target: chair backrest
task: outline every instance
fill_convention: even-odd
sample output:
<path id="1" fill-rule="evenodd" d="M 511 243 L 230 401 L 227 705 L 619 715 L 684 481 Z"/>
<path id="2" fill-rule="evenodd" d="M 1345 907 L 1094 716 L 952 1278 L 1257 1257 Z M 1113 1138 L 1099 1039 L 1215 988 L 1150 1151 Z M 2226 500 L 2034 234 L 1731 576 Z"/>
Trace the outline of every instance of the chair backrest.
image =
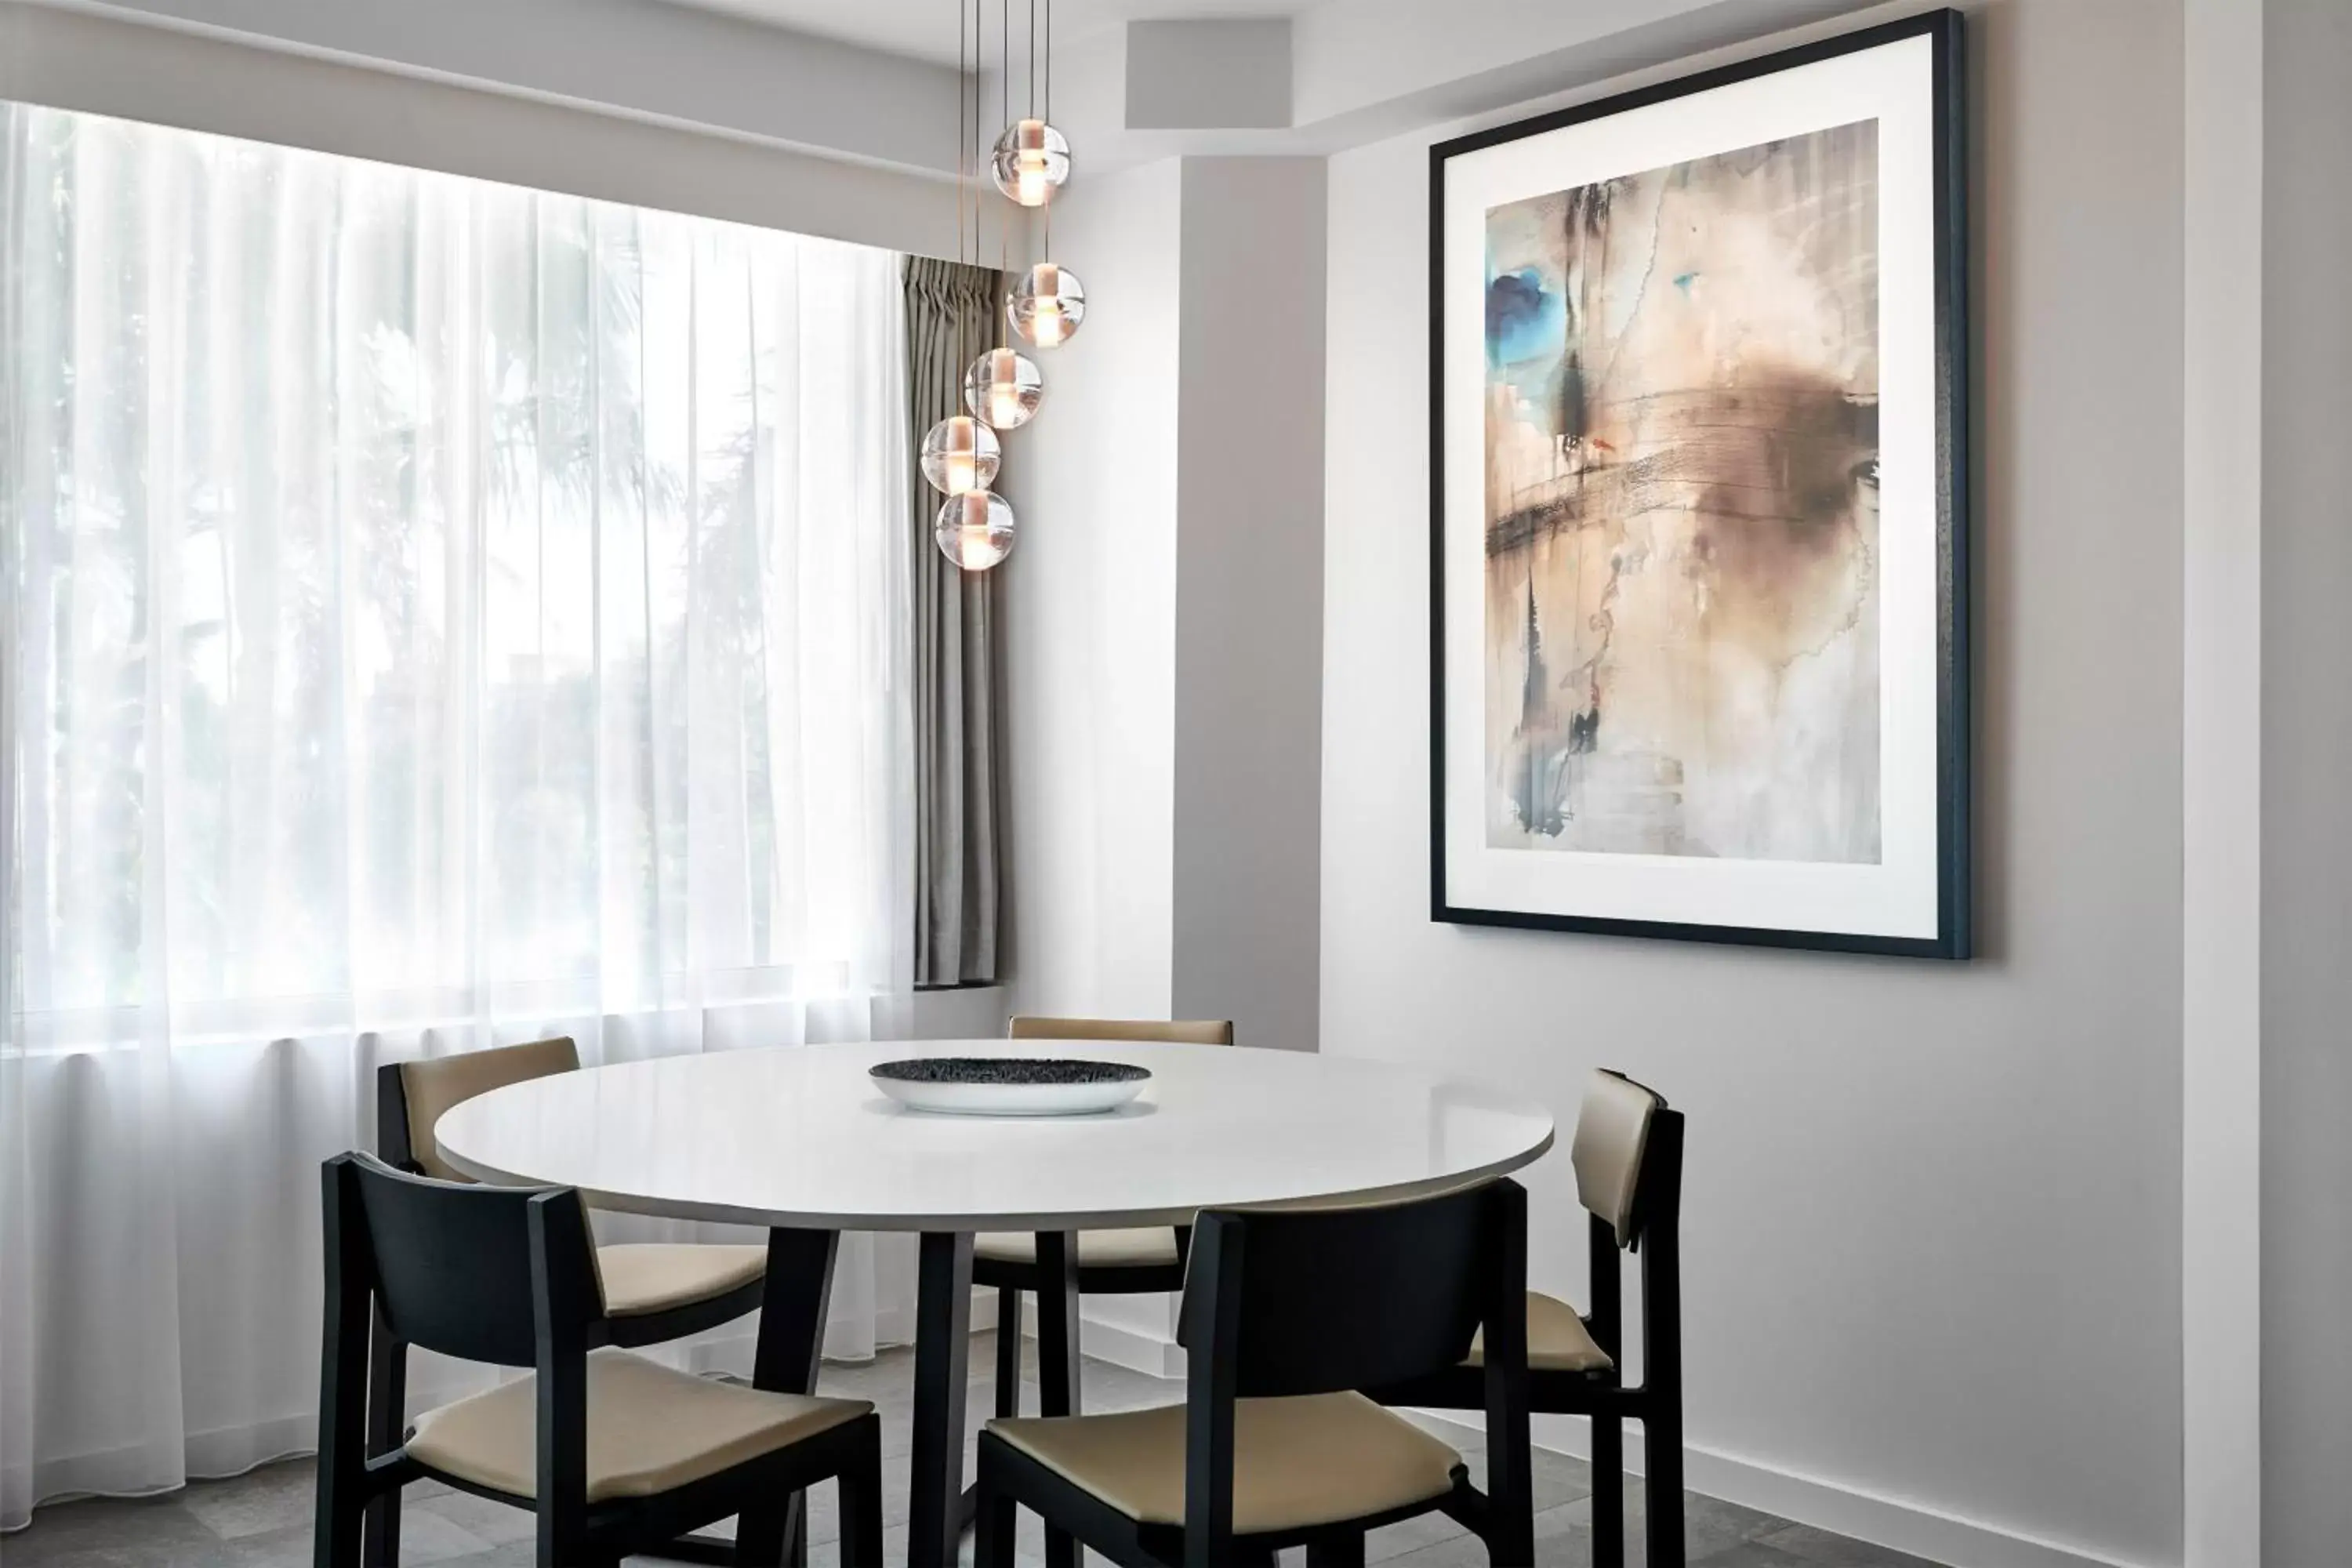
<path id="1" fill-rule="evenodd" d="M 1230 1020 L 1130 1020 L 1061 1017 L 1023 1015 L 1009 1019 L 1009 1039 L 1095 1040 L 1230 1046 L 1234 1044 L 1234 1026 Z"/>
<path id="2" fill-rule="evenodd" d="M 1601 1069 L 1593 1073 L 1570 1150 L 1582 1204 L 1588 1210 L 1588 1330 L 1597 1346 L 1614 1359 L 1623 1356 L 1622 1285 L 1627 1248 L 1639 1248 L 1642 1274 L 1643 1386 L 1669 1399 L 1679 1399 L 1681 1363 L 1679 1222 L 1685 1125 L 1682 1113 L 1669 1108 L 1662 1096 L 1620 1073 Z"/>
<path id="3" fill-rule="evenodd" d="M 1612 1069 L 1595 1069 L 1587 1087 L 1571 1142 L 1570 1155 L 1582 1206 L 1612 1227 L 1618 1247 L 1631 1247 L 1638 1237 L 1638 1204 L 1653 1121 L 1666 1101 L 1653 1090 Z"/>
<path id="4" fill-rule="evenodd" d="M 543 1328 L 571 1330 L 603 1317 L 604 1306 L 584 1205 L 575 1190 L 513 1188 L 446 1182 L 402 1172 L 363 1154 L 343 1154 L 326 1163 L 323 1193 L 331 1290 L 371 1291 L 394 1339 L 462 1359 L 508 1366 L 534 1366 Z"/>
<path id="5" fill-rule="evenodd" d="M 1202 1211 L 1193 1228 L 1178 1336 L 1190 1356 L 1228 1363 L 1234 1397 L 1276 1397 L 1384 1386 L 1449 1370 L 1461 1364 L 1481 1326 L 1497 1313 L 1524 1313 L 1525 1194 L 1515 1183 L 1501 1180 L 1433 1198 L 1387 1205 L 1328 1208 Z"/>
<path id="6" fill-rule="evenodd" d="M 566 1036 L 517 1045 L 478 1050 L 438 1058 L 388 1065 L 379 1069 L 378 1156 L 390 1164 L 446 1181 L 468 1180 L 441 1158 L 432 1131 L 441 1116 L 461 1102 L 506 1085 L 579 1069 L 577 1046 Z"/>

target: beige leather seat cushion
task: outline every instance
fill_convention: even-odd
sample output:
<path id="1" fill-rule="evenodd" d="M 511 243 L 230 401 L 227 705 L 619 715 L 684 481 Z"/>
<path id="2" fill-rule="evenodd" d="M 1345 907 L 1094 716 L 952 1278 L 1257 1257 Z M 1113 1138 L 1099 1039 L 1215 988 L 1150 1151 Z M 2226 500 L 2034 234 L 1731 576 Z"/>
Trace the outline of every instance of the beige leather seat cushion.
<path id="1" fill-rule="evenodd" d="M 1362 1517 L 1429 1500 L 1451 1490 L 1460 1457 L 1444 1443 L 1357 1393 L 1235 1402 L 1234 1530 L 1244 1534 L 1308 1527 Z M 992 1420 L 987 1430 L 1128 1517 L 1150 1524 L 1183 1523 L 1185 1407 L 1176 1405 L 1096 1415 Z"/>
<path id="2" fill-rule="evenodd" d="M 587 1356 L 587 1502 L 656 1495 L 713 1475 L 855 1419 L 873 1410 L 869 1403 L 763 1392 L 686 1374 L 625 1351 L 604 1349 Z M 529 1375 L 420 1416 L 406 1447 L 410 1456 L 436 1471 L 518 1498 L 536 1497 L 536 1379 Z"/>
<path id="3" fill-rule="evenodd" d="M 767 1263 L 764 1245 L 614 1244 L 598 1247 L 597 1258 L 607 1314 L 614 1317 L 641 1316 L 710 1299 L 761 1279 Z"/>
<path id="4" fill-rule="evenodd" d="M 1180 1261 L 1174 1231 L 1170 1226 L 1121 1228 L 1079 1232 L 1078 1249 L 1080 1265 L 1090 1268 L 1174 1265 Z M 1006 1263 L 1034 1264 L 1036 1257 L 1035 1239 L 1033 1233 L 983 1233 L 975 1237 L 974 1251 L 976 1258 Z"/>
<path id="5" fill-rule="evenodd" d="M 1570 1304 L 1538 1292 L 1528 1291 L 1527 1300 L 1528 1366 L 1537 1371 L 1593 1372 L 1612 1366 L 1612 1360 L 1591 1338 L 1581 1318 Z M 1484 1366 L 1483 1331 L 1475 1339 L 1465 1365 Z"/>

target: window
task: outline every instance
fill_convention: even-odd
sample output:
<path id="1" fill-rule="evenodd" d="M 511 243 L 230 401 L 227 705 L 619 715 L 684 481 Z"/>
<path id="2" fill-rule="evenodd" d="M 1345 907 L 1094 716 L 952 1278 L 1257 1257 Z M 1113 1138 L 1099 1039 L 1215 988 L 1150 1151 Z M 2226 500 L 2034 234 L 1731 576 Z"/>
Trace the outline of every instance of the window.
<path id="1" fill-rule="evenodd" d="M 142 1012 L 165 1008 L 173 1037 L 647 1010 L 719 1000 L 902 988 L 905 853 L 905 376 L 897 257 L 868 248 L 79 114 L 5 108 L 5 294 L 0 310 L 0 535 L 16 578 L 16 1003 L 25 1044 L 72 1047 L 137 1036 Z"/>

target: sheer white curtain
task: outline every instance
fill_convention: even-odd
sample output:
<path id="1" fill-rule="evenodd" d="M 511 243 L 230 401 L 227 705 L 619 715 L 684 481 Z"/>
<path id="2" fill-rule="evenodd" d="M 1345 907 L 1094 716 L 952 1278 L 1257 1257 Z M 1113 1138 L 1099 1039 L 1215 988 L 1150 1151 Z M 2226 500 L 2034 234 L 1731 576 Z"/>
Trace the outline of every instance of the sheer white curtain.
<path id="1" fill-rule="evenodd" d="M 318 1162 L 366 1141 L 378 1063 L 567 1031 L 590 1060 L 901 1031 L 910 965 L 905 372 L 896 258 L 886 252 L 92 117 L 8 105 L 0 192 L 0 803 L 7 806 L 0 975 L 0 1527 L 61 1491 L 153 1489 L 309 1446 L 317 1392 Z M 907 1281 L 903 1258 L 845 1249 L 829 1349 L 867 1354 Z M 704 1363 L 745 1354 L 741 1340 L 701 1348 Z"/>

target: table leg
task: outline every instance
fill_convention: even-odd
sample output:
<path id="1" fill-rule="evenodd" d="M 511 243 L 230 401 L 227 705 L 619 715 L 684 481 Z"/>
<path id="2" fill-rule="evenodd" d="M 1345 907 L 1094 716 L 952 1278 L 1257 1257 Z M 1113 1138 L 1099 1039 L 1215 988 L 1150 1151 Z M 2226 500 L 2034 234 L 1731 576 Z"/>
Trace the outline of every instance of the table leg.
<path id="1" fill-rule="evenodd" d="M 1038 1335 L 1041 1375 L 1040 1411 L 1045 1416 L 1081 1415 L 1077 1234 L 1073 1233 L 1037 1233 L 1035 1242 L 1038 1268 Z M 1077 1568 L 1079 1555 L 1075 1537 L 1049 1527 L 1045 1536 L 1046 1568 Z"/>
<path id="2" fill-rule="evenodd" d="M 819 1371 L 832 1275 L 837 1252 L 837 1232 L 780 1228 L 769 1232 L 767 1271 L 754 1363 L 753 1386 L 765 1390 L 803 1394 L 814 1393 Z M 789 1568 L 799 1568 L 807 1562 L 806 1493 L 794 1493 L 784 1507 L 782 1560 Z M 739 1521 L 739 1531 L 750 1527 L 750 1521 Z"/>
<path id="3" fill-rule="evenodd" d="M 961 1525 L 961 1458 L 965 1431 L 973 1237 L 971 1233 L 926 1232 L 920 1242 L 909 1512 L 908 1568 L 952 1568 L 958 1560 Z"/>

